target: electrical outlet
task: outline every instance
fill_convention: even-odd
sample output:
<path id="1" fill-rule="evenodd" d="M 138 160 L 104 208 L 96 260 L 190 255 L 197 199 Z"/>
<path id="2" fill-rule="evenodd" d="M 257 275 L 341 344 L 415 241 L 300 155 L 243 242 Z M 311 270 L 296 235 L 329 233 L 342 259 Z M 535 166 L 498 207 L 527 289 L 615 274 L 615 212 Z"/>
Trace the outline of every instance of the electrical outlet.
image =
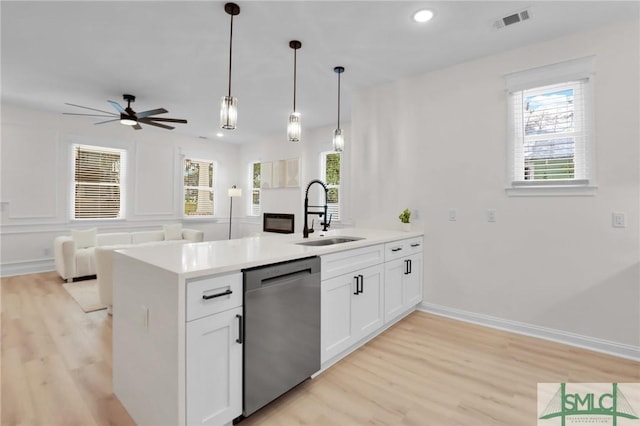
<path id="1" fill-rule="evenodd" d="M 626 227 L 625 213 L 615 212 L 613 213 L 612 214 L 612 226 L 615 228 L 622 228 Z"/>
<path id="2" fill-rule="evenodd" d="M 43 251 L 43 255 L 45 256 L 49 256 L 51 255 L 51 251 L 50 248 L 44 248 Z"/>
<path id="3" fill-rule="evenodd" d="M 449 221 L 456 221 L 457 219 L 457 209 L 455 208 L 450 208 L 448 213 Z"/>
<path id="4" fill-rule="evenodd" d="M 494 209 L 488 209 L 487 212 L 487 222 L 496 222 L 496 210 Z"/>

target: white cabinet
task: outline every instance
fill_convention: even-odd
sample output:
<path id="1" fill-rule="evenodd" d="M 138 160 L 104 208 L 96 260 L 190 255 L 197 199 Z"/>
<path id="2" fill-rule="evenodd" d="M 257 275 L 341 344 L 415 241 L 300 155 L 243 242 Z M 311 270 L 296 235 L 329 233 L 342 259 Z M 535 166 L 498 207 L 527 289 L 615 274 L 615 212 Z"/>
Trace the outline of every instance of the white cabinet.
<path id="1" fill-rule="evenodd" d="M 187 283 L 187 320 L 193 319 L 186 324 L 186 421 L 188 425 L 220 425 L 230 422 L 242 413 L 242 322 L 243 318 L 242 299 L 242 274 L 228 275 L 191 281 Z"/>
<path id="2" fill-rule="evenodd" d="M 227 311 L 188 322 L 186 329 L 186 347 L 187 351 L 186 370 L 187 381 L 186 386 L 186 409 L 187 425 L 220 425 L 230 422 L 242 413 L 242 345 L 240 339 L 240 328 L 243 308 L 239 307 Z"/>
<path id="3" fill-rule="evenodd" d="M 384 304 L 385 308 L 384 321 L 386 323 L 396 318 L 422 301 L 422 277 L 423 273 L 422 246 L 422 238 L 420 237 L 385 244 L 385 271 Z"/>
<path id="4" fill-rule="evenodd" d="M 382 263 L 362 269 L 359 269 L 322 281 L 321 302 L 322 309 L 321 320 L 321 345 L 322 349 L 321 362 L 324 363 L 383 326 L 384 316 L 383 302 L 384 270 Z"/>

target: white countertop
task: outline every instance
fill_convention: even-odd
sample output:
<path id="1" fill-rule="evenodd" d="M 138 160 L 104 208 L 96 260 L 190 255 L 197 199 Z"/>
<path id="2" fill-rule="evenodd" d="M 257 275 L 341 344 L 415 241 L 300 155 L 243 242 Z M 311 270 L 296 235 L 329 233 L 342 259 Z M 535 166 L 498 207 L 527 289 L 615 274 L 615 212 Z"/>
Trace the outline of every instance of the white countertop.
<path id="1" fill-rule="evenodd" d="M 267 234 L 257 237 L 250 237 L 238 239 L 193 243 L 135 247 L 117 250 L 121 254 L 180 275 L 185 278 L 235 271 L 247 268 L 312 256 L 337 252 L 414 237 L 422 236 L 423 232 L 407 232 L 387 230 L 356 228 L 344 228 L 310 234 L 309 239 L 303 239 L 301 233 L 289 234 Z M 321 246 L 304 246 L 295 243 L 333 237 L 337 236 L 349 236 L 363 238 L 357 241 Z"/>

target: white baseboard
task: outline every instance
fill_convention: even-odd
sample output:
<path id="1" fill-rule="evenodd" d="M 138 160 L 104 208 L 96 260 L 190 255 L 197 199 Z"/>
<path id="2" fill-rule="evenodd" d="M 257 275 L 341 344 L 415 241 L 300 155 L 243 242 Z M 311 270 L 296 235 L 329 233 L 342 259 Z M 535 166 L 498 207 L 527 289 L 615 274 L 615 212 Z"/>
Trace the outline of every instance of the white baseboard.
<path id="1" fill-rule="evenodd" d="M 466 322 L 519 334 L 543 339 L 611 355 L 636 361 L 640 361 L 640 347 L 605 340 L 554 329 L 529 324 L 471 312 L 424 302 L 417 309 L 421 311 Z"/>
<path id="2" fill-rule="evenodd" d="M 47 259 L 38 259 L 26 261 L 11 262 L 5 263 L 0 265 L 0 277 L 5 277 L 46 272 L 55 271 L 55 266 L 54 261 L 51 257 Z"/>

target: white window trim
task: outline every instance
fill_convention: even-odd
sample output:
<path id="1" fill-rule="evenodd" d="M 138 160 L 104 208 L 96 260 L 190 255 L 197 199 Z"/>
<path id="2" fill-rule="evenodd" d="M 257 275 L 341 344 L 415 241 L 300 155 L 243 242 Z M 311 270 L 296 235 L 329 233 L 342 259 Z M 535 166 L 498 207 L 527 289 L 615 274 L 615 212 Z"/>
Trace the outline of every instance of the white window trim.
<path id="1" fill-rule="evenodd" d="M 249 163 L 248 174 L 248 184 L 249 192 L 247 208 L 247 217 L 254 218 L 262 216 L 262 188 L 254 188 L 253 185 L 253 172 L 254 164 L 259 163 L 263 163 L 260 161 L 252 161 Z M 257 215 L 253 215 L 253 191 L 256 189 L 259 191 L 260 195 L 259 211 Z"/>
<path id="2" fill-rule="evenodd" d="M 70 155 L 70 190 L 68 204 L 70 206 L 69 217 L 70 222 L 76 222 L 89 223 L 94 222 L 98 223 L 103 222 L 114 222 L 126 220 L 127 196 L 127 172 L 128 168 L 127 157 L 128 151 L 123 148 L 116 148 L 88 143 L 74 142 L 69 143 Z M 116 218 L 75 218 L 75 211 L 75 151 L 76 147 L 84 147 L 90 149 L 97 149 L 107 151 L 118 152 L 120 155 L 121 180 L 120 185 L 120 217 Z"/>
<path id="3" fill-rule="evenodd" d="M 508 196 L 593 196 L 597 193 L 595 163 L 594 159 L 595 145 L 595 135 L 594 116 L 595 104 L 594 100 L 595 68 L 595 55 L 508 74 L 504 76 L 508 101 L 507 122 L 508 120 L 506 175 L 505 191 Z M 574 80 L 586 80 L 584 87 L 584 116 L 586 121 L 585 132 L 588 136 L 585 142 L 585 151 L 584 159 L 590 175 L 584 179 L 522 182 L 512 180 L 514 173 L 515 164 L 514 139 L 514 98 L 511 93 L 528 89 L 565 82 Z"/>
<path id="4" fill-rule="evenodd" d="M 218 218 L 216 206 L 217 205 L 216 198 L 216 194 L 218 193 L 217 182 L 218 165 L 216 161 L 196 156 L 182 155 L 180 166 L 180 178 L 181 190 L 180 213 L 183 221 L 210 221 L 213 219 Z M 185 196 L 184 173 L 184 163 L 187 159 L 191 160 L 211 163 L 213 168 L 212 184 L 211 190 L 213 193 L 213 215 L 202 215 L 192 216 L 186 215 L 184 210 Z"/>
<path id="5" fill-rule="evenodd" d="M 343 200 L 343 193 L 344 189 L 343 180 L 344 166 L 343 168 L 344 158 L 344 152 L 339 152 L 332 150 L 330 151 L 325 151 L 321 152 L 320 159 L 320 168 L 321 172 L 322 180 L 327 186 L 327 188 L 336 187 L 335 185 L 328 185 L 326 177 L 326 156 L 329 154 L 340 154 L 340 185 L 337 186 L 339 189 L 339 198 L 340 202 L 338 204 L 338 219 L 333 218 L 331 223 L 337 223 L 339 224 L 343 222 L 344 208 L 342 200 Z M 320 200 L 320 204 L 324 203 L 324 199 Z"/>

